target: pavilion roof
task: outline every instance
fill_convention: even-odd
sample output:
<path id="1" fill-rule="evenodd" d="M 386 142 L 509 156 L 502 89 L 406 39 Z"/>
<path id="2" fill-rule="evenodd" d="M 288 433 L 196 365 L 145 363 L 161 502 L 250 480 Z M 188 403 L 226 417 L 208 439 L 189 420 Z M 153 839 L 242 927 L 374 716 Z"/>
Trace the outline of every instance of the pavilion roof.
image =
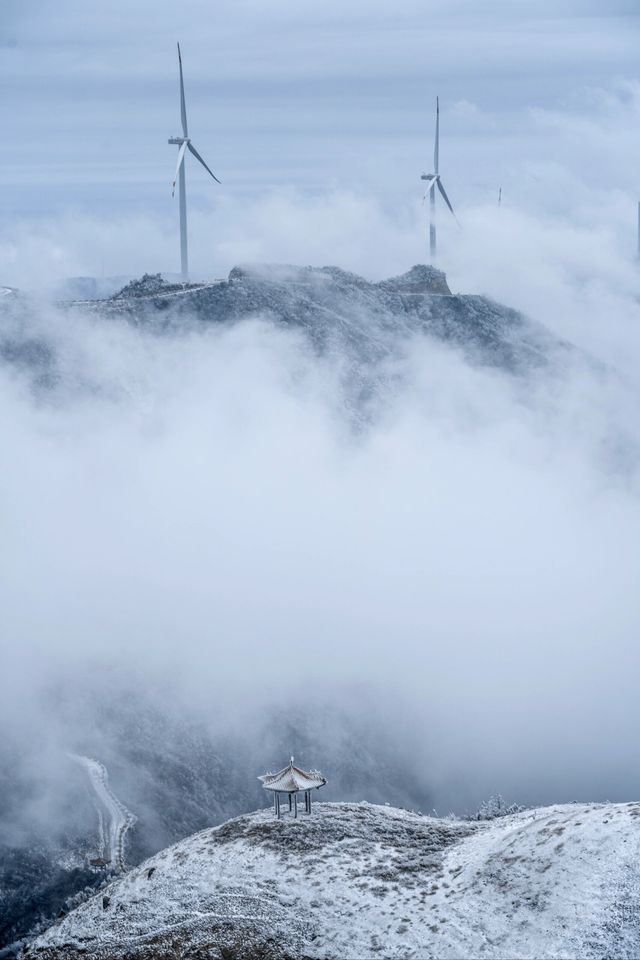
<path id="1" fill-rule="evenodd" d="M 305 771 L 295 766 L 292 758 L 291 763 L 277 773 L 267 773 L 257 778 L 262 781 L 264 789 L 274 791 L 290 793 L 322 787 L 327 781 L 318 770 Z"/>

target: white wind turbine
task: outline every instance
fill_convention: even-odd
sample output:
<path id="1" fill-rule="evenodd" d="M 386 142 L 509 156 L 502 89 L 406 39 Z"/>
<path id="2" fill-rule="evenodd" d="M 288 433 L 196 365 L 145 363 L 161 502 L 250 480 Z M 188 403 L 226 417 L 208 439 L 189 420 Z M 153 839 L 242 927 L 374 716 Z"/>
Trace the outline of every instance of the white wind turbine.
<path id="1" fill-rule="evenodd" d="M 430 201 L 430 257 L 432 264 L 436 259 L 437 248 L 436 241 L 436 188 L 440 192 L 453 217 L 459 225 L 451 204 L 442 183 L 439 172 L 439 98 L 436 98 L 436 121 L 434 155 L 434 172 L 429 174 L 422 174 L 421 179 L 428 182 L 427 190 Z"/>
<path id="2" fill-rule="evenodd" d="M 185 167 L 185 158 L 187 149 L 202 165 L 216 182 L 220 183 L 193 145 L 188 135 L 182 64 L 179 42 L 177 43 L 178 50 L 180 85 L 180 99 L 183 136 L 168 139 L 169 144 L 179 145 L 178 157 L 175 176 L 172 187 L 172 196 L 174 195 L 176 182 L 179 178 L 180 239 L 181 261 L 181 271 L 183 283 L 188 280 L 188 254 L 187 231 L 186 194 Z"/>

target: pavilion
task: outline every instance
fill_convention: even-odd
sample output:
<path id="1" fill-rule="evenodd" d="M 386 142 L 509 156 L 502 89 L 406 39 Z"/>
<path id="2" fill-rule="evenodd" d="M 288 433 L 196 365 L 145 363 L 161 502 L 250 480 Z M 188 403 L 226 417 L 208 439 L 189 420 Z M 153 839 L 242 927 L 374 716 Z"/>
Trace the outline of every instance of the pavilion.
<path id="1" fill-rule="evenodd" d="M 293 816 L 297 817 L 297 794 L 303 791 L 305 799 L 305 810 L 306 814 L 311 814 L 311 791 L 324 785 L 328 781 L 316 770 L 304 771 L 294 765 L 294 759 L 292 756 L 290 763 L 284 768 L 275 774 L 269 773 L 258 777 L 265 789 L 274 792 L 274 810 L 277 817 L 281 817 L 280 794 L 288 794 L 289 806 L 289 811 L 293 811 Z"/>

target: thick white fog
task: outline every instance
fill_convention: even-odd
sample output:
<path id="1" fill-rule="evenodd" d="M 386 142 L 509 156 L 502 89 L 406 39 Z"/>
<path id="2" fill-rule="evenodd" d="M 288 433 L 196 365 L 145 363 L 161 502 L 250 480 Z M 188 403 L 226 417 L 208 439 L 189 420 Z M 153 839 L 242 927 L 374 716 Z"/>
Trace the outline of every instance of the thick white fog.
<path id="1" fill-rule="evenodd" d="M 104 678 L 180 712 L 263 739 L 264 711 L 288 704 L 295 719 L 319 704 L 348 740 L 350 716 L 358 715 L 412 763 L 436 803 L 461 810 L 497 790 L 520 802 L 637 797 L 640 786 L 636 757 L 640 552 L 639 450 L 640 274 L 635 257 L 640 104 L 637 70 L 637 14 L 627 2 L 486 3 L 482 14 L 465 0 L 426 12 L 424 3 L 327 4 L 312 13 L 286 1 L 262 5 L 186 3 L 181 37 L 174 37 L 175 13 L 140 0 L 93 11 L 69 0 L 29 17 L 23 4 L 7 3 L 0 29 L 8 138 L 18 146 L 4 155 L 0 285 L 15 285 L 39 298 L 28 325 L 57 344 L 60 379 L 38 390 L 14 362 L 0 365 L 2 693 L 12 744 L 50 758 L 77 741 L 72 700 Z M 356 417 L 344 389 L 345 357 L 315 355 L 302 335 L 257 317 L 250 322 L 163 336 L 53 306 L 53 293 L 67 276 L 124 277 L 178 269 L 177 210 L 169 190 L 176 156 L 164 142 L 179 125 L 174 39 L 182 39 L 193 139 L 224 182 L 221 188 L 188 171 L 191 261 L 195 278 L 224 277 L 237 262 L 333 264 L 378 281 L 426 260 L 426 214 L 419 175 L 431 165 L 434 96 L 442 101 L 441 171 L 462 226 L 443 216 L 439 227 L 440 263 L 454 292 L 483 293 L 523 312 L 594 359 L 568 367 L 565 377 L 518 378 L 467 364 L 460 355 L 427 339 L 409 340 L 376 376 L 377 397 L 367 422 Z M 332 730 L 325 757 L 309 759 L 331 770 Z M 100 753 L 102 730 L 82 732 Z"/>
<path id="2" fill-rule="evenodd" d="M 5 700 L 17 728 L 47 728 L 42 689 L 63 679 L 73 691 L 114 665 L 172 703 L 236 725 L 258 705 L 314 699 L 343 708 L 354 696 L 416 758 L 434 795 L 451 803 L 498 789 L 523 801 L 634 795 L 640 782 L 634 763 L 637 707 L 639 536 L 637 393 L 618 369 L 578 365 L 563 378 L 523 379 L 468 365 L 458 354 L 427 339 L 409 341 L 382 377 L 372 422 L 354 422 L 341 387 L 341 359 L 314 356 L 302 336 L 262 320 L 161 337 L 91 315 L 60 313 L 43 302 L 33 322 L 56 340 L 64 361 L 59 383 L 38 393 L 8 364 L 1 370 L 3 461 L 0 489 L 4 510 L 2 564 Z M 565 278 L 573 261 L 559 243 L 547 261 L 549 298 L 540 297 L 536 316 L 559 333 L 578 326 L 578 304 L 584 312 L 585 340 L 599 343 L 591 324 L 613 304 L 611 343 L 638 355 L 636 281 L 630 266 L 596 271 L 585 288 Z M 506 277 L 519 265 L 503 260 Z M 48 718 L 59 743 L 65 734 Z M 587 253 L 591 239 L 576 232 Z M 501 226 L 485 224 L 499 239 Z"/>

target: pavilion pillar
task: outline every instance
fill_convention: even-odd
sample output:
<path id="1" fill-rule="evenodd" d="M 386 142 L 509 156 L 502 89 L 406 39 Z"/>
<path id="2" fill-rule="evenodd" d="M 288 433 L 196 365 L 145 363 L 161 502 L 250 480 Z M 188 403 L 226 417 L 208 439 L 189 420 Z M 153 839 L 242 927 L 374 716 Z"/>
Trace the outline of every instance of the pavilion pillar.
<path id="1" fill-rule="evenodd" d="M 283 798 L 288 798 L 288 811 L 290 816 L 298 818 L 298 794 L 304 794 L 304 810 L 306 815 L 310 815 L 312 811 L 312 790 L 323 786 L 328 781 L 316 770 L 306 771 L 294 766 L 293 756 L 289 765 L 277 773 L 268 773 L 259 777 L 265 789 L 273 791 L 274 797 L 274 811 L 277 819 L 286 815 L 282 808 Z"/>

